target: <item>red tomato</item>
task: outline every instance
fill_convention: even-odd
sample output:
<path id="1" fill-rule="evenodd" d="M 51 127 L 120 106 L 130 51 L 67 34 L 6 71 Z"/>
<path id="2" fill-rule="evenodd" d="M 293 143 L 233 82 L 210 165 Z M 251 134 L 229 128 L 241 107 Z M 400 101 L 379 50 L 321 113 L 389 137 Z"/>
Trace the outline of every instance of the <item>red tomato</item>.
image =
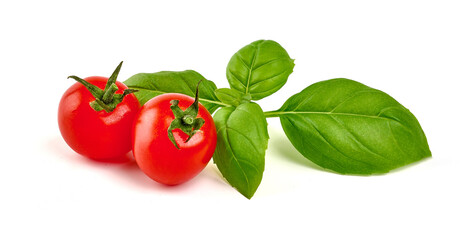
<path id="1" fill-rule="evenodd" d="M 103 110 L 99 111 L 94 110 L 90 105 L 95 99 L 86 87 L 80 83 L 75 83 L 63 95 L 59 104 L 58 117 L 59 128 L 64 139 L 71 148 L 78 153 L 92 159 L 101 160 L 111 160 L 123 156 L 131 150 L 131 134 L 133 122 L 137 113 L 140 108 L 140 105 L 134 94 L 127 94 L 111 113 Z M 95 76 L 83 79 L 103 90 L 109 78 Z M 122 94 L 127 87 L 123 83 L 116 81 L 115 83 L 118 88 L 115 94 Z"/>
<path id="2" fill-rule="evenodd" d="M 194 102 L 193 98 L 182 94 L 172 93 L 168 93 L 156 97 L 150 100 L 143 106 L 134 123 L 133 138 L 133 151 L 136 162 L 144 173 L 157 182 L 169 185 L 176 185 L 185 182 L 199 174 L 205 167 L 211 158 L 215 150 L 217 137 L 213 119 L 205 107 L 200 104 L 197 117 L 206 120 L 200 129 L 186 142 L 189 136 L 179 129 L 174 129 L 172 132 L 179 149 L 171 142 L 168 136 L 168 128 L 175 117 L 171 109 L 171 100 L 179 100 L 178 106 L 184 111 Z"/>

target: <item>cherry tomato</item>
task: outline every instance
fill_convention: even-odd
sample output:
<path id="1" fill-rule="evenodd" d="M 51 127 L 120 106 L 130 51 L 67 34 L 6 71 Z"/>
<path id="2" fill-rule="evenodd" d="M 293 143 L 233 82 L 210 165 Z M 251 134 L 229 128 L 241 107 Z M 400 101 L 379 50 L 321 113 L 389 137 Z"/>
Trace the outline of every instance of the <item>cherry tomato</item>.
<path id="1" fill-rule="evenodd" d="M 189 96 L 175 93 L 168 93 L 153 98 L 144 104 L 134 123 L 133 138 L 133 151 L 136 162 L 144 173 L 157 182 L 169 185 L 176 185 L 185 182 L 194 177 L 202 171 L 210 160 L 215 150 L 217 137 L 213 119 L 205 107 Z M 172 139 L 169 138 L 168 133 L 172 122 L 177 118 L 171 109 L 172 105 L 172 100 L 178 100 L 178 107 L 183 111 L 196 102 L 197 102 L 198 115 L 194 116 L 205 121 L 198 130 L 194 132 L 190 139 L 188 134 L 178 128 L 172 130 Z"/>
<path id="2" fill-rule="evenodd" d="M 122 100 L 112 111 L 108 112 L 105 110 L 96 111 L 91 105 L 96 99 L 88 89 L 81 83 L 74 83 L 63 95 L 59 104 L 58 115 L 58 123 L 62 136 L 66 142 L 74 151 L 91 159 L 112 161 L 110 160 L 123 156 L 131 150 L 131 134 L 133 122 L 140 107 L 140 105 L 134 94 L 128 94 L 123 96 Z M 103 90 L 107 84 L 108 78 L 95 76 L 82 79 L 89 83 Z M 129 89 L 123 83 L 116 81 L 114 83 L 117 88 L 113 94 L 123 94 L 124 90 Z"/>

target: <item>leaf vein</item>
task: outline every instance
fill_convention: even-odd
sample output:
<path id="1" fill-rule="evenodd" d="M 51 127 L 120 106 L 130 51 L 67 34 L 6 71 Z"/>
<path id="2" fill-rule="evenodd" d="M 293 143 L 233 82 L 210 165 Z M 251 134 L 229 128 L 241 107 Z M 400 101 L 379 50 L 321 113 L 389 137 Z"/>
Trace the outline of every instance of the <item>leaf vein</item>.
<path id="1" fill-rule="evenodd" d="M 224 129 L 224 130 L 228 144 L 228 148 L 229 148 L 233 158 L 241 171 L 245 179 L 248 190 L 250 189 L 250 183 L 248 177 L 242 167 L 234 151 L 230 145 L 230 137 L 228 132 L 227 129 Z M 227 121 L 226 124 L 224 127 L 227 127 Z"/>
<path id="2" fill-rule="evenodd" d="M 328 141 L 327 139 L 319 130 L 311 120 L 309 120 L 309 121 L 314 128 L 326 143 L 338 152 L 347 158 L 366 165 L 371 166 L 375 166 L 371 164 L 366 162 L 362 161 L 359 160 L 346 155 L 337 147 Z"/>
<path id="3" fill-rule="evenodd" d="M 271 60 L 270 60 L 257 66 L 255 66 L 253 71 L 255 71 L 264 66 L 268 64 L 272 63 L 276 61 L 282 60 L 286 60 L 286 58 L 276 58 Z"/>
<path id="4" fill-rule="evenodd" d="M 291 118 L 287 118 L 288 122 L 292 125 L 294 129 L 298 129 L 298 128 Z M 343 168 L 337 160 L 333 160 L 335 161 L 331 161 L 340 168 Z M 314 130 L 323 138 L 323 137 L 320 133 L 315 127 L 312 123 L 310 123 L 313 127 Z M 321 152 L 321 154 L 327 158 L 330 158 L 327 155 Z"/>
<path id="5" fill-rule="evenodd" d="M 363 148 L 369 152 L 379 157 L 388 161 L 392 161 L 391 160 L 386 158 L 379 154 L 375 152 L 364 143 L 363 142 L 359 140 L 359 138 L 354 135 L 350 130 L 345 127 L 343 123 L 342 123 L 337 119 L 334 116 L 330 115 L 329 116 L 333 119 L 343 128 L 354 138 L 354 140 L 360 144 L 362 148 Z"/>
<path id="6" fill-rule="evenodd" d="M 249 89 L 249 87 L 253 72 L 253 66 L 255 63 L 257 56 L 259 53 L 259 47 L 254 46 L 255 50 L 255 53 L 254 53 L 251 65 L 249 69 L 247 81 L 247 84 L 245 94 L 247 94 Z"/>
<path id="7" fill-rule="evenodd" d="M 245 84 L 241 81 L 239 77 L 232 71 L 229 70 L 229 72 L 233 78 L 234 78 L 245 88 L 246 88 Z"/>
<path id="8" fill-rule="evenodd" d="M 231 130 L 237 133 L 245 138 L 250 144 L 256 152 L 258 154 L 260 154 L 260 152 L 258 148 L 253 142 L 250 138 L 241 132 L 233 128 L 229 127 L 226 128 L 230 130 Z"/>
<path id="9" fill-rule="evenodd" d="M 389 130 L 391 133 L 393 137 L 393 139 L 395 143 L 401 151 L 405 156 L 409 156 L 402 148 L 397 141 L 395 134 L 394 134 L 392 129 L 391 124 L 392 123 L 388 122 Z"/>
<path id="10" fill-rule="evenodd" d="M 237 57 L 245 67 L 249 70 L 251 67 L 247 65 L 245 61 L 239 52 L 238 54 L 237 52 Z"/>
<path id="11" fill-rule="evenodd" d="M 333 108 L 330 112 L 334 112 L 336 108 L 337 108 L 351 99 L 360 95 L 360 94 L 372 92 L 378 92 L 378 90 L 372 89 L 366 89 L 368 90 L 363 90 L 355 92 L 354 94 L 348 97 L 344 100 L 342 101 Z"/>
<path id="12" fill-rule="evenodd" d="M 159 95 L 167 93 L 171 93 L 169 92 L 167 92 L 156 90 L 140 87 L 129 87 L 132 89 L 145 91 L 150 92 L 152 92 Z M 224 106 L 231 106 L 226 104 L 225 104 L 221 102 L 203 98 L 200 97 L 199 100 L 202 101 L 219 105 Z"/>
<path id="13" fill-rule="evenodd" d="M 287 73 L 287 71 L 283 71 L 283 72 L 276 74 L 273 75 L 273 76 L 257 81 L 252 83 L 251 86 L 253 86 L 259 83 L 260 83 L 271 80 L 282 75 Z"/>

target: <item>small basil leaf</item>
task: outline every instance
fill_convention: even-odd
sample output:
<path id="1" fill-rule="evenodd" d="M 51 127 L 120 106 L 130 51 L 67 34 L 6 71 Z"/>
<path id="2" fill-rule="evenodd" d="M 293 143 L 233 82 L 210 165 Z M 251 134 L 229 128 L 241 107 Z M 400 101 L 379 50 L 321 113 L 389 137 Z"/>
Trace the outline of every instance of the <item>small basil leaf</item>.
<path id="1" fill-rule="evenodd" d="M 382 91 L 374 89 L 352 80 L 344 79 L 333 79 L 314 84 L 288 99 L 278 111 L 269 113 L 268 116 L 279 116 L 285 133 L 291 142 L 300 153 L 313 162 L 322 167 L 344 174 L 364 174 L 385 173 L 391 170 L 431 156 L 426 137 L 419 123 L 413 114 L 394 99 Z"/>
<path id="2" fill-rule="evenodd" d="M 217 88 L 213 81 L 206 80 L 202 75 L 195 71 L 191 70 L 187 70 L 185 71 L 164 71 L 153 73 L 143 73 L 135 74 L 124 82 L 129 88 L 139 90 L 135 94 L 139 101 L 142 105 L 152 98 L 165 93 L 180 93 L 195 97 L 195 93 L 198 82 L 202 79 L 204 79 L 199 86 L 199 91 L 200 101 L 203 106 L 208 109 L 209 113 L 213 113 L 218 107 L 226 105 L 221 103 L 214 93 Z"/>
<path id="3" fill-rule="evenodd" d="M 243 195 L 249 199 L 253 196 L 261 182 L 264 170 L 265 151 L 267 148 L 269 136 L 267 130 L 267 123 L 262 110 L 258 104 L 249 102 L 239 105 L 237 108 L 231 107 L 222 108 L 215 113 L 214 118 L 215 125 L 217 129 L 217 146 L 214 154 L 213 159 L 218 168 L 226 180 Z"/>
<path id="4" fill-rule="evenodd" d="M 238 90 L 242 92 L 251 94 L 252 100 L 258 100 L 270 95 L 277 91 L 286 83 L 288 76 L 292 73 L 294 65 L 294 60 L 290 58 L 288 54 L 284 48 L 276 42 L 271 40 L 258 40 L 244 47 L 234 54 L 228 63 L 226 75 L 231 88 Z"/>
<path id="5" fill-rule="evenodd" d="M 215 89 L 215 93 L 219 100 L 222 102 L 236 107 L 237 106 L 241 104 L 241 103 L 248 102 L 251 100 L 251 96 L 249 94 L 245 94 L 234 89 L 225 88 Z"/>

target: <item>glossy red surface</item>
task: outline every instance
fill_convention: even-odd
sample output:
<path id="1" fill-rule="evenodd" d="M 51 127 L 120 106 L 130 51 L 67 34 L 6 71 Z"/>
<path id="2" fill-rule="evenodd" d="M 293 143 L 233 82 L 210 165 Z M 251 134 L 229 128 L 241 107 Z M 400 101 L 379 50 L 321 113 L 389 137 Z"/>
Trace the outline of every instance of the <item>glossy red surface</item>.
<path id="1" fill-rule="evenodd" d="M 58 123 L 62 136 L 68 145 L 76 152 L 89 158 L 97 160 L 106 160 L 110 161 L 123 155 L 131 150 L 131 134 L 133 122 L 137 113 L 141 106 L 133 93 L 124 97 L 123 101 L 112 112 L 108 113 L 104 111 L 95 111 L 89 104 L 95 99 L 87 89 L 81 83 L 74 83 L 63 95 L 60 102 L 58 112 Z M 104 90 L 107 78 L 95 76 L 84 79 L 93 84 Z M 115 82 L 119 89 L 116 93 L 121 93 L 128 87 L 120 82 Z"/>
<path id="2" fill-rule="evenodd" d="M 175 99 L 179 100 L 179 106 L 183 111 L 194 102 L 194 98 L 181 94 L 170 93 L 161 95 L 154 98 L 147 102 L 142 108 L 138 115 L 137 119 L 134 123 L 133 138 L 133 152 L 137 163 L 144 173 L 154 180 L 161 183 L 169 185 L 176 185 L 187 181 L 199 174 L 205 167 L 211 158 L 215 150 L 217 137 L 213 119 L 207 110 L 200 104 L 198 115 L 197 117 L 203 118 L 205 122 L 198 132 L 187 142 L 188 135 L 178 129 L 172 131 L 179 148 L 178 150 L 168 138 L 168 128 L 174 117 L 170 108 L 171 104 L 170 101 Z"/>

